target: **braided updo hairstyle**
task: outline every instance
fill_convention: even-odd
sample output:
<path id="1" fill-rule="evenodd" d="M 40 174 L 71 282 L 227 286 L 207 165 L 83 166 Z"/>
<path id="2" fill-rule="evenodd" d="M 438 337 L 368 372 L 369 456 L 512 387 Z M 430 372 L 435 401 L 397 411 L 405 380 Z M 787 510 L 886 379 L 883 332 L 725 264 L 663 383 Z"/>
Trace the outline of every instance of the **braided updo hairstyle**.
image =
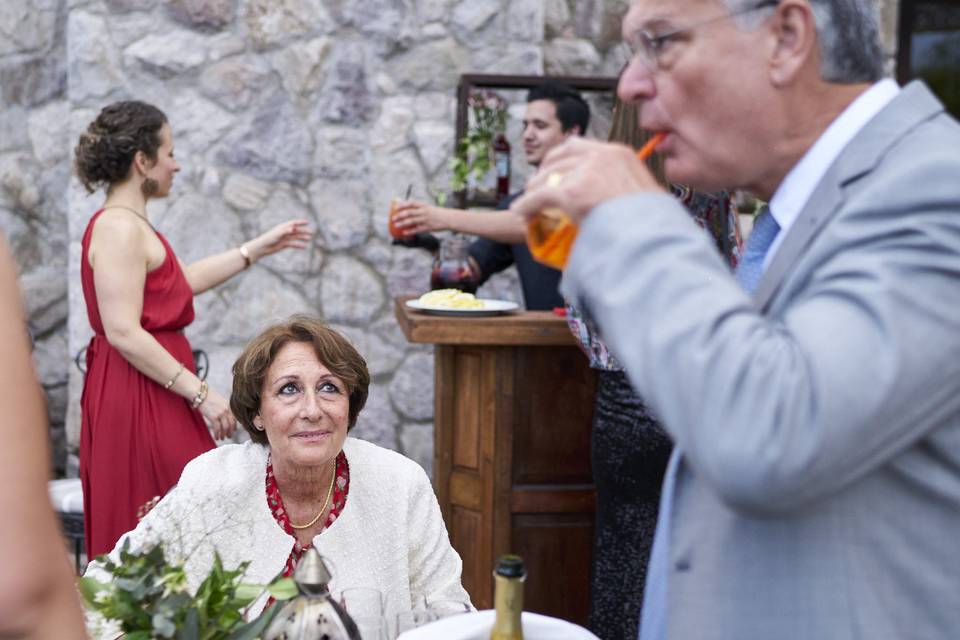
<path id="1" fill-rule="evenodd" d="M 106 106 L 80 137 L 75 150 L 75 169 L 78 177 L 88 192 L 92 193 L 101 185 L 109 186 L 126 178 L 137 151 L 142 151 L 151 161 L 156 161 L 161 139 L 160 132 L 167 119 L 163 112 L 152 105 L 138 101 L 119 101 Z"/>

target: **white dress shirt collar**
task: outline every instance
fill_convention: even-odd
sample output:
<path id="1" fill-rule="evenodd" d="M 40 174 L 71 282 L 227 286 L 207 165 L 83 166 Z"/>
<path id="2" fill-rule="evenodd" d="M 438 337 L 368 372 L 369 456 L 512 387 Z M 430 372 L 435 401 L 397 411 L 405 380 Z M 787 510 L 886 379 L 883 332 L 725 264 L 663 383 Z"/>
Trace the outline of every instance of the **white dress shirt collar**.
<path id="1" fill-rule="evenodd" d="M 856 134 L 881 110 L 895 98 L 900 89 L 893 79 L 886 78 L 874 84 L 859 96 L 835 119 L 786 176 L 777 189 L 769 203 L 771 213 L 780 227 L 780 231 L 764 258 L 764 268 L 768 265 L 815 189 L 829 168 Z"/>

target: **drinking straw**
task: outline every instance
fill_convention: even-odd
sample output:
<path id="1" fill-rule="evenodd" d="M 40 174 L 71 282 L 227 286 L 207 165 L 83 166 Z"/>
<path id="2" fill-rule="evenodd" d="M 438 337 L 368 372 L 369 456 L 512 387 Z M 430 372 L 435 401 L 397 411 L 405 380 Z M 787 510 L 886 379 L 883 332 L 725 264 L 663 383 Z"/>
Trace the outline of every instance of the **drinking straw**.
<path id="1" fill-rule="evenodd" d="M 637 151 L 636 156 L 641 162 L 646 161 L 665 137 L 666 133 L 661 131 L 655 134 Z"/>

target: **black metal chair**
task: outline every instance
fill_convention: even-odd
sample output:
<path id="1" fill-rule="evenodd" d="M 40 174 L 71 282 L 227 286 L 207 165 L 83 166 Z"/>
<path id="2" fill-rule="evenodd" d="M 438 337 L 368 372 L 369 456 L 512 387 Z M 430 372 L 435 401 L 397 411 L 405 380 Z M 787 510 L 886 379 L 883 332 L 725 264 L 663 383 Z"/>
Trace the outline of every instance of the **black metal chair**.
<path id="1" fill-rule="evenodd" d="M 201 380 L 205 380 L 208 374 L 209 368 L 209 359 L 207 353 L 203 350 L 197 348 L 192 351 L 196 369 L 196 374 Z M 74 364 L 81 373 L 86 374 L 86 369 L 85 358 L 87 347 L 84 347 L 77 352 L 74 358 Z"/>
<path id="2" fill-rule="evenodd" d="M 53 507 L 59 518 L 63 533 L 75 556 L 75 569 L 78 575 L 82 572 L 82 557 L 84 552 L 85 540 L 82 488 L 78 478 L 54 480 L 48 483 L 48 489 Z"/>

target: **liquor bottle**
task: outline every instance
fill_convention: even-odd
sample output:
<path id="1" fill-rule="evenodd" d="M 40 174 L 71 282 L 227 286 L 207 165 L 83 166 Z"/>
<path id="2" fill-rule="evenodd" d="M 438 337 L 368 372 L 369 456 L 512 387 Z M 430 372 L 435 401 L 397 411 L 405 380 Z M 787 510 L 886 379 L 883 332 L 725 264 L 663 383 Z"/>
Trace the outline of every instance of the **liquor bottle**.
<path id="1" fill-rule="evenodd" d="M 511 147 L 503 132 L 498 132 L 495 137 L 492 144 L 493 149 L 497 180 L 496 185 L 496 199 L 498 203 L 504 198 L 509 195 L 510 187 L 510 165 Z"/>
<path id="2" fill-rule="evenodd" d="M 521 615 L 523 607 L 523 585 L 526 575 L 523 561 L 521 557 L 514 555 L 504 555 L 499 558 L 494 572 L 495 582 L 495 608 L 496 614 L 495 621 L 489 640 L 523 640 L 523 632 L 521 620 Z"/>

